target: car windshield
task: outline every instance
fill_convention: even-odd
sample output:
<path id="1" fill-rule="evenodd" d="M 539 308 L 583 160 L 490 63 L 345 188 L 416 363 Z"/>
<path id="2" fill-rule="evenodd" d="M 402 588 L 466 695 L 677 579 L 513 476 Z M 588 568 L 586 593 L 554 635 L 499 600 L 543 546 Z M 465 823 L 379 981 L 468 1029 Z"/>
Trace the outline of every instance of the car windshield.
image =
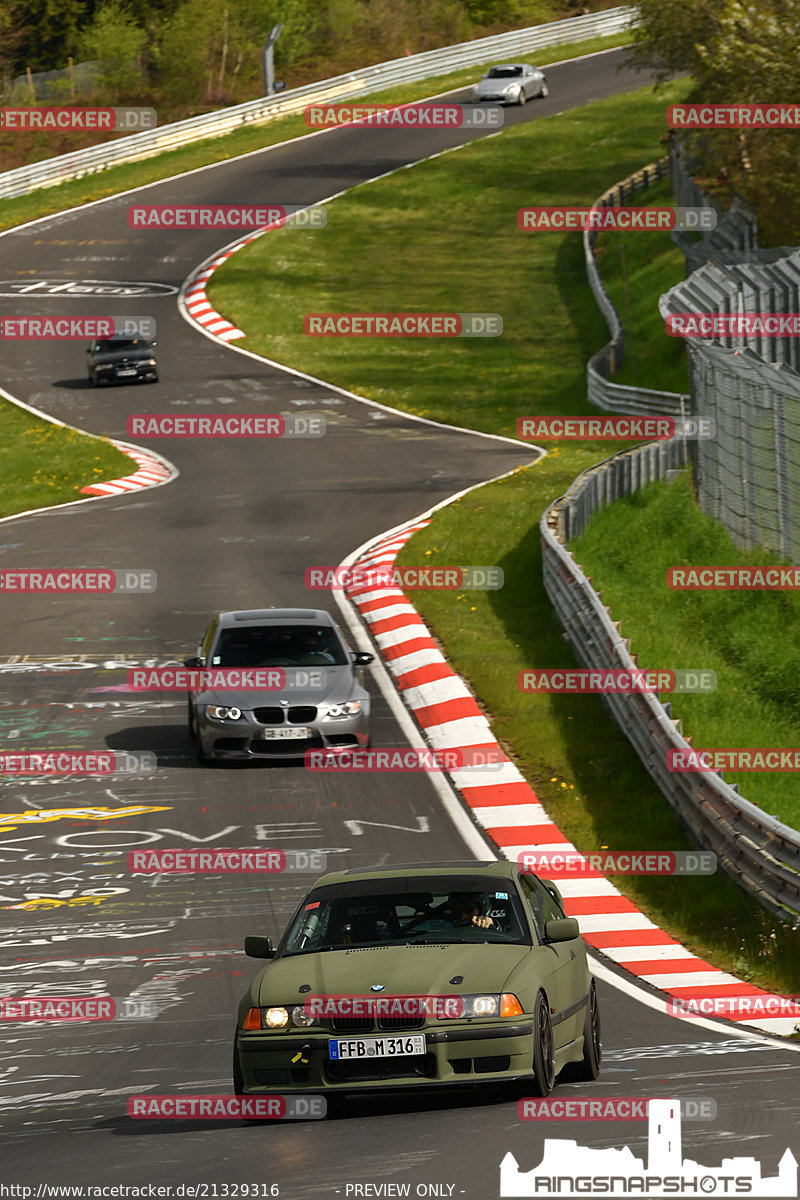
<path id="1" fill-rule="evenodd" d="M 317 666 L 342 666 L 349 661 L 344 648 L 334 629 L 329 626 L 297 625 L 273 625 L 230 628 L 221 630 L 210 660 L 210 666 L 225 668 Z"/>
<path id="2" fill-rule="evenodd" d="M 394 879 L 338 884 L 311 892 L 286 934 L 281 949 L 281 956 L 373 946 L 484 942 L 525 945 L 531 944 L 520 902 L 511 882 L 501 878 L 492 880 L 458 877 L 447 879 L 422 877 L 400 880 Z"/>
<path id="3" fill-rule="evenodd" d="M 497 67 L 493 68 L 487 73 L 486 78 L 492 79 L 511 78 L 517 77 L 522 75 L 522 68 L 517 66 L 507 66 L 505 67 Z"/>
<path id="4" fill-rule="evenodd" d="M 151 348 L 150 343 L 142 337 L 134 337 L 132 338 L 122 338 L 100 339 L 94 343 L 93 350 L 99 352 L 103 352 L 123 350 L 133 349 L 131 348 L 146 350 Z"/>

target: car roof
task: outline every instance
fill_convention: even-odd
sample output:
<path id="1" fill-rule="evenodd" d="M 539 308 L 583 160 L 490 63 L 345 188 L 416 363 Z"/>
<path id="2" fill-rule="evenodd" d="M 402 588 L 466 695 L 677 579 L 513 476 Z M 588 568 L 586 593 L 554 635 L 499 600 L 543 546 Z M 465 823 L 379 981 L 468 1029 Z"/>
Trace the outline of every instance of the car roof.
<path id="1" fill-rule="evenodd" d="M 462 875 L 466 878 L 484 875 L 489 879 L 511 879 L 516 877 L 518 869 L 516 864 L 507 860 L 477 861 L 459 860 L 402 864 L 395 865 L 390 868 L 354 868 L 328 873 L 315 882 L 314 888 L 349 882 L 367 882 L 371 880 L 404 879 L 410 875 L 433 880 L 445 874 L 450 878 Z"/>
<path id="2" fill-rule="evenodd" d="M 519 63 L 495 63 L 488 67 L 487 70 L 491 70 L 501 68 L 522 68 L 531 64 Z"/>
<path id="3" fill-rule="evenodd" d="M 323 610 L 292 608 L 274 608 L 239 610 L 217 613 L 217 619 L 220 627 L 230 627 L 246 625 L 261 625 L 273 623 L 286 623 L 324 625 L 333 626 L 334 622 L 330 614 Z"/>

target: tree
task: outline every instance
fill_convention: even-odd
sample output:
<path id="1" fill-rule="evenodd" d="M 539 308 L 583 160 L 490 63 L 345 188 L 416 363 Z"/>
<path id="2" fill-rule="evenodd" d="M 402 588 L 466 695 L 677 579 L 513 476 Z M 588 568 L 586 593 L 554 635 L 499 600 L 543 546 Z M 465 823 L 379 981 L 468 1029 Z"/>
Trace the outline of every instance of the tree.
<path id="1" fill-rule="evenodd" d="M 145 81 L 145 66 L 143 56 L 148 35 L 138 24 L 121 0 L 106 0 L 95 12 L 89 25 L 82 31 L 78 40 L 78 52 L 81 58 L 100 62 L 104 84 L 118 99 L 124 99 L 126 94 L 135 93 Z"/>
<path id="2" fill-rule="evenodd" d="M 28 66 L 34 71 L 39 71 L 64 68 L 75 47 L 79 27 L 87 12 L 86 0 L 26 0 L 24 12 L 25 29 L 15 66 L 22 71 Z"/>

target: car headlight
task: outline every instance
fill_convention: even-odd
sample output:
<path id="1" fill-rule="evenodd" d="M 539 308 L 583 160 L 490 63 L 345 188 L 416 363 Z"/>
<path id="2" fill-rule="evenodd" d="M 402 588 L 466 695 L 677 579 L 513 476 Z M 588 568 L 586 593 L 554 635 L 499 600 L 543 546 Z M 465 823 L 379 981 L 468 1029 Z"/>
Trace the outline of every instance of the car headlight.
<path id="1" fill-rule="evenodd" d="M 289 1014 L 286 1008 L 282 1007 L 269 1007 L 262 1010 L 263 1022 L 263 1027 L 267 1029 L 282 1029 L 287 1027 L 289 1023 Z"/>
<path id="2" fill-rule="evenodd" d="M 231 720 L 235 721 L 241 719 L 242 713 L 240 709 L 236 707 L 209 705 L 205 710 L 207 715 L 216 720 Z"/>
<path id="3" fill-rule="evenodd" d="M 295 1006 L 291 1012 L 292 1023 L 297 1026 L 305 1028 L 318 1024 L 319 1018 L 318 1017 L 308 1014 L 303 1006 Z"/>
<path id="4" fill-rule="evenodd" d="M 290 1023 L 290 1016 L 287 1008 L 281 1006 L 257 1007 L 249 1008 L 242 1025 L 243 1030 L 250 1031 L 258 1031 L 264 1029 L 276 1031 L 286 1029 Z M 302 1024 L 302 1022 L 296 1019 L 297 1014 L 304 1014 L 304 1010 L 301 1006 L 292 1010 L 292 1017 L 295 1024 Z M 310 1018 L 311 1023 L 317 1018 Z"/>
<path id="5" fill-rule="evenodd" d="M 323 715 L 329 717 L 344 717 L 354 715 L 361 711 L 362 705 L 360 701 L 350 701 L 345 703 L 329 705 L 323 712 Z"/>
<path id="6" fill-rule="evenodd" d="M 441 1020 L 488 1017 L 515 1017 L 523 1014 L 523 1009 L 517 997 L 511 993 L 501 994 L 470 994 L 445 998 L 438 1007 L 437 1018 Z"/>
<path id="7" fill-rule="evenodd" d="M 149 359 L 143 360 L 142 359 L 140 365 L 152 366 L 156 366 L 156 361 L 153 357 Z"/>

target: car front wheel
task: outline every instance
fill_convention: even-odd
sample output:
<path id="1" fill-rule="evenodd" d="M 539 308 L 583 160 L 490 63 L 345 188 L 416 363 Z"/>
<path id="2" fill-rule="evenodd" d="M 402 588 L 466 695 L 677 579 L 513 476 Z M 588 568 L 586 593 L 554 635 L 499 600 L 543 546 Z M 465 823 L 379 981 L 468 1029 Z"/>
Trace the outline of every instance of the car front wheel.
<path id="1" fill-rule="evenodd" d="M 524 89 L 520 89 L 517 101 L 518 105 L 522 106 L 526 103 L 527 97 Z"/>
<path id="2" fill-rule="evenodd" d="M 534 1014 L 533 1080 L 534 1084 L 534 1094 L 546 1098 L 551 1092 L 555 1082 L 555 1062 L 553 1033 L 549 1010 L 544 993 L 538 992 Z"/>
<path id="3" fill-rule="evenodd" d="M 592 1081 L 598 1077 L 602 1058 L 601 1024 L 595 984 L 592 980 L 586 1011 L 583 1034 L 584 1038 L 584 1045 L 582 1062 L 576 1064 L 571 1077 L 581 1081 Z"/>
<path id="4" fill-rule="evenodd" d="M 546 81 L 542 81 L 541 89 L 539 94 L 542 99 L 546 98 L 549 94 L 549 87 Z"/>

